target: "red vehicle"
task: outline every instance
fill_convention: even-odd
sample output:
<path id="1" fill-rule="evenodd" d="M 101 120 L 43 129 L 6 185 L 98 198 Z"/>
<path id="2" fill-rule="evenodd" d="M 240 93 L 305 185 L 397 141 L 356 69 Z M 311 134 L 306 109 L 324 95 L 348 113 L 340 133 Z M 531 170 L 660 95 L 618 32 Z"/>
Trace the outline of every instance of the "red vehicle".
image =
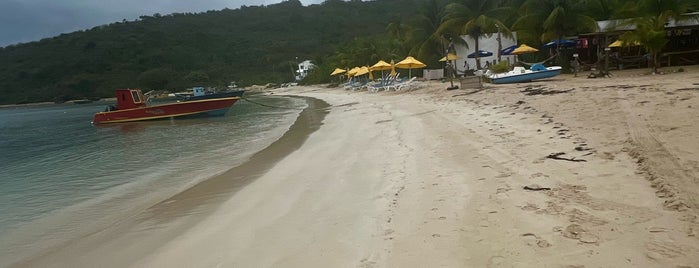
<path id="1" fill-rule="evenodd" d="M 104 112 L 99 112 L 94 115 L 93 124 L 99 124 L 116 123 L 158 119 L 196 115 L 208 115 L 213 116 L 220 115 L 224 115 L 230 108 L 241 97 L 228 97 L 198 100 L 185 101 L 159 105 L 147 106 L 147 101 L 139 89 L 116 89 L 117 106 L 110 105 Z"/>

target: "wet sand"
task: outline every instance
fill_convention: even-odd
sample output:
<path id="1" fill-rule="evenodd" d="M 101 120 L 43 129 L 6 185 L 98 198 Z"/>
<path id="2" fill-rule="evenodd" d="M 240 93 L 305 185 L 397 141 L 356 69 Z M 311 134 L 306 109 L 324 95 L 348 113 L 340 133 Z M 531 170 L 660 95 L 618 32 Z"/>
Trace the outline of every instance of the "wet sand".
<path id="1" fill-rule="evenodd" d="M 313 97 L 331 105 L 322 125 L 272 166 L 261 169 L 257 177 L 236 188 L 231 195 L 224 194 L 194 220 L 180 226 L 168 216 L 161 221 L 143 221 L 122 232 L 116 227 L 83 240 L 36 259 L 27 266 L 92 267 L 561 267 L 695 267 L 699 260 L 699 138 L 699 85 L 699 67 L 690 66 L 684 72 L 645 76 L 646 70 L 613 71 L 614 77 L 591 79 L 564 74 L 545 81 L 507 85 L 488 85 L 482 90 L 445 90 L 449 83 L 425 82 L 413 91 L 371 93 L 319 87 L 299 87 L 276 90 L 272 93 Z M 175 199 L 165 202 L 161 215 L 180 214 L 189 208 Z M 211 193 L 191 190 L 184 200 L 196 200 Z M 238 175 L 229 172 L 221 178 L 232 178 Z"/>

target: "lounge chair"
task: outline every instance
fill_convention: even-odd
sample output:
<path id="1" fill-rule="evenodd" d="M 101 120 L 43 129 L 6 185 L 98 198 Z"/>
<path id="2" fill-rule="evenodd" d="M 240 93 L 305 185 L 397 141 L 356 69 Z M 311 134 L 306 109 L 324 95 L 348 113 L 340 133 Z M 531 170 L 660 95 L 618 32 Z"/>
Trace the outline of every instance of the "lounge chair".
<path id="1" fill-rule="evenodd" d="M 406 81 L 397 83 L 389 86 L 387 89 L 392 89 L 397 91 L 405 89 L 407 89 L 413 84 L 417 77 L 412 77 L 412 78 Z"/>

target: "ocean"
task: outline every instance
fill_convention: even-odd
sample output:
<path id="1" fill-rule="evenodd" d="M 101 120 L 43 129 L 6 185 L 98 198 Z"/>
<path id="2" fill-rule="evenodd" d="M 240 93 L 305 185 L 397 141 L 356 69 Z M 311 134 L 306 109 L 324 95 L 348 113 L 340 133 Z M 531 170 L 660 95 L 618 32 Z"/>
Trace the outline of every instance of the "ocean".
<path id="1" fill-rule="evenodd" d="M 194 185 L 243 163 L 253 155 L 279 139 L 290 127 L 308 104 L 304 98 L 263 96 L 252 99 L 270 106 L 294 108 L 284 109 L 261 106 L 242 100 L 237 102 L 226 116 L 218 117 L 166 120 L 97 126 L 91 124 L 93 114 L 104 109 L 109 102 L 98 102 L 86 104 L 64 104 L 0 108 L 0 268 L 47 248 L 108 225 L 116 220 L 136 213 Z"/>

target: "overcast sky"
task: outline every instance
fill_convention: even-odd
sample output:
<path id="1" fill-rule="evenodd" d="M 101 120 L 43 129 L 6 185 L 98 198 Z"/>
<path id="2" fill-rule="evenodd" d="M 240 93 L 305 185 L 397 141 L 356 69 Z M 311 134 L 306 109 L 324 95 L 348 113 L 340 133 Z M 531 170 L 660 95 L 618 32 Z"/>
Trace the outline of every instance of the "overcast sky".
<path id="1" fill-rule="evenodd" d="M 191 12 L 200 12 L 210 10 L 220 10 L 226 8 L 235 9 L 243 5 L 267 5 L 281 2 L 281 0 L 0 0 L 0 47 L 18 43 L 24 43 L 75 31 L 123 20 L 133 20 L 142 15 L 163 14 Z M 300 0 L 304 5 L 317 4 L 324 0 Z"/>

